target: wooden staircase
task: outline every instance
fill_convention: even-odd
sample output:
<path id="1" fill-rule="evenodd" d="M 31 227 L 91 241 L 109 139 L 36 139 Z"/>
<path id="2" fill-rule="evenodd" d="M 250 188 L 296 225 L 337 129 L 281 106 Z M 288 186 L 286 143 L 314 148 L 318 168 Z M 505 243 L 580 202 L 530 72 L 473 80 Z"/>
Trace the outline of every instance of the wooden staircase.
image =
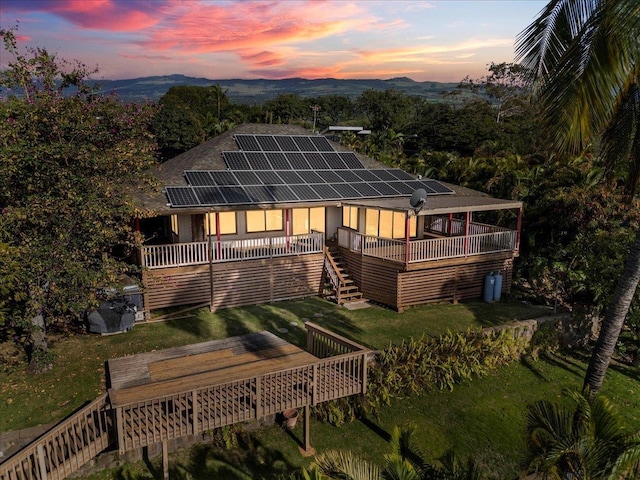
<path id="1" fill-rule="evenodd" d="M 334 301 L 339 305 L 343 305 L 347 303 L 362 301 L 363 297 L 358 287 L 350 277 L 346 266 L 342 258 L 336 245 L 329 244 L 325 248 L 325 255 L 323 275 L 324 275 L 324 285 L 323 296 Z"/>

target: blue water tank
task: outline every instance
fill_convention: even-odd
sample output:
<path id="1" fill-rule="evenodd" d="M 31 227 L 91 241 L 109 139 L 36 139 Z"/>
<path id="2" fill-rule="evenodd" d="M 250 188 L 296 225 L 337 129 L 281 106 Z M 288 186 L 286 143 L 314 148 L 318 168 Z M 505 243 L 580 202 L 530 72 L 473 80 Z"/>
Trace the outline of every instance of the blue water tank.
<path id="1" fill-rule="evenodd" d="M 485 302 L 489 303 L 494 300 L 494 295 L 495 283 L 496 279 L 492 271 L 485 276 L 484 294 L 483 298 Z"/>
<path id="2" fill-rule="evenodd" d="M 502 289 L 503 277 L 502 275 L 499 271 L 494 273 L 495 281 L 493 299 L 495 301 L 499 301 L 501 297 Z"/>

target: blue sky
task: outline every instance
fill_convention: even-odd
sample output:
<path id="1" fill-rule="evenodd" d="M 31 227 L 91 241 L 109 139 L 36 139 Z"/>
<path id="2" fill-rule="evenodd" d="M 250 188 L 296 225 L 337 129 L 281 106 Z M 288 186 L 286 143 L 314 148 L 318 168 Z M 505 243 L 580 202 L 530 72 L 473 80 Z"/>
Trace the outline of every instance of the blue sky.
<path id="1" fill-rule="evenodd" d="M 406 76 L 418 81 L 459 81 L 468 76 L 477 78 L 485 74 L 488 63 L 513 62 L 515 37 L 531 23 L 547 2 L 539 0 L 490 0 L 372 1 L 316 0 L 312 1 L 108 0 L 1 0 L 0 5 L 0 27 L 5 28 L 18 24 L 19 41 L 23 46 L 43 47 L 65 59 L 78 61 L 100 69 L 96 78 L 117 79 L 176 73 L 213 79 L 245 78 L 389 78 Z M 11 59 L 3 53 L 0 66 L 4 68 Z"/>

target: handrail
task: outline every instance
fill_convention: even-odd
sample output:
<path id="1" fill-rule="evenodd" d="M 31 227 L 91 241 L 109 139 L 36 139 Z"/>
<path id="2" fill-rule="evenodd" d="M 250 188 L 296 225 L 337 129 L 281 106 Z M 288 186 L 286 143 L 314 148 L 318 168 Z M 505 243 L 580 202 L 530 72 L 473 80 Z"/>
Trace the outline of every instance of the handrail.
<path id="1" fill-rule="evenodd" d="M 256 419 L 291 408 L 297 408 L 347 396 L 366 392 L 366 370 L 368 349 L 315 360 L 304 365 L 217 383 L 194 389 L 115 406 L 119 449 L 121 453 L 162 441 L 193 434 L 243 421 Z"/>
<path id="2" fill-rule="evenodd" d="M 410 251 L 408 263 L 446 259 L 506 251 L 517 251 L 517 231 L 507 229 L 490 233 L 483 233 L 466 236 L 449 236 L 441 238 L 414 240 L 410 240 Z M 360 250 L 354 250 L 367 256 L 375 257 L 402 263 L 406 263 L 406 243 L 402 241 L 365 235 L 345 229 L 339 228 L 339 233 L 344 231 L 342 238 L 350 243 L 360 245 Z"/>
<path id="3" fill-rule="evenodd" d="M 210 241 L 157 245 L 146 245 L 141 247 L 141 262 L 143 267 L 151 269 L 184 266 L 233 261 L 297 255 L 322 252 L 324 241 L 323 233 L 314 232 L 306 235 L 297 235 L 270 237 L 248 238 L 232 240 L 217 240 L 212 237 Z"/>
<path id="4" fill-rule="evenodd" d="M 107 395 L 105 392 L 95 400 L 59 423 L 0 464 L 0 480 L 8 480 L 28 478 L 33 478 L 43 480 L 55 480 L 67 477 L 111 445 L 115 440 L 113 429 L 113 419 L 107 406 Z"/>

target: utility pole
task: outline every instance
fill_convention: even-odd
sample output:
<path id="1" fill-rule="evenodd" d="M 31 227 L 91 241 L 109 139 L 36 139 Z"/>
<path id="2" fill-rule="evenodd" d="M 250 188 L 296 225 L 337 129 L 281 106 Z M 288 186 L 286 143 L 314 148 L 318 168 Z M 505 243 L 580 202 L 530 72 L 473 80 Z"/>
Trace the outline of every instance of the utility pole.
<path id="1" fill-rule="evenodd" d="M 310 107 L 312 109 L 313 113 L 313 133 L 316 133 L 316 127 L 317 115 L 318 111 L 322 108 L 317 104 Z"/>

